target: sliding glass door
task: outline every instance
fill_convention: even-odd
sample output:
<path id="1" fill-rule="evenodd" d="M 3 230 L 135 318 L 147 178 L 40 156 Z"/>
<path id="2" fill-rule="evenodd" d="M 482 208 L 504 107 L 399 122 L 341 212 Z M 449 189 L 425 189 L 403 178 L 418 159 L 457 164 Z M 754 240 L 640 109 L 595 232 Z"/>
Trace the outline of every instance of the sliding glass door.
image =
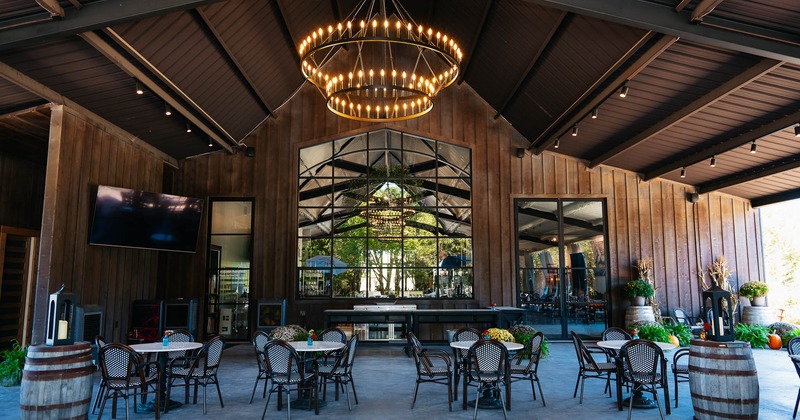
<path id="1" fill-rule="evenodd" d="M 605 199 L 559 199 L 515 199 L 515 207 L 518 305 L 528 311 L 528 321 L 550 338 L 569 338 L 569 330 L 587 337 L 599 337 L 607 324 L 608 304 L 608 276 L 606 263 L 608 259 Z"/>

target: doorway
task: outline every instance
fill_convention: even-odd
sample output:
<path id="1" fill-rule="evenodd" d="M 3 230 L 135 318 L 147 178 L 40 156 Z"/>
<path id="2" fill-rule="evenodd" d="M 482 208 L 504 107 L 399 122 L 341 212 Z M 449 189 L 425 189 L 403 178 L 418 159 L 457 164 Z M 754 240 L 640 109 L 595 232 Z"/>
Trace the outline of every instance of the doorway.
<path id="1" fill-rule="evenodd" d="M 584 337 L 597 338 L 607 326 L 609 277 L 607 263 L 608 259 L 606 201 L 602 199 L 557 198 L 549 199 L 517 198 L 515 202 L 517 297 L 518 306 L 526 309 L 529 323 L 552 339 L 568 339 L 570 330 Z"/>

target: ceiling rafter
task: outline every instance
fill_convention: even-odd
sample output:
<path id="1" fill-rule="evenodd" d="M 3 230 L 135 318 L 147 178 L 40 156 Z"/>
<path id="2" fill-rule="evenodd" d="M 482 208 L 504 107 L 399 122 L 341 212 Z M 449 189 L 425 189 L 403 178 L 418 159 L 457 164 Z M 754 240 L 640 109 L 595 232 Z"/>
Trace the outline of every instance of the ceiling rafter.
<path id="1" fill-rule="evenodd" d="M 195 8 L 215 3 L 223 0 L 137 0 L 133 1 L 104 0 L 91 2 L 91 7 L 84 8 L 79 11 L 70 11 L 63 19 L 44 22 L 4 30 L 3 35 L 0 39 L 0 50 L 28 45 L 52 39 L 63 38 L 135 20 L 139 20 L 172 12 Z"/>
<path id="2" fill-rule="evenodd" d="M 492 10 L 494 2 L 493 0 L 487 0 L 478 26 L 474 33 L 474 35 L 471 44 L 471 50 L 467 53 L 461 67 L 462 69 L 461 73 L 458 78 L 457 83 L 460 85 L 466 77 L 475 52 L 478 48 L 481 39 L 481 35 L 485 29 L 487 20 Z"/>
<path id="3" fill-rule="evenodd" d="M 752 181 L 798 168 L 800 168 L 800 154 L 796 154 L 787 158 L 749 169 L 733 174 L 702 183 L 696 186 L 697 193 L 706 193 L 723 189 L 729 187 Z"/>
<path id="4" fill-rule="evenodd" d="M 542 56 L 551 46 L 557 39 L 557 35 L 562 33 L 569 24 L 572 19 L 567 19 L 568 13 L 563 11 L 556 20 L 549 32 L 540 46 L 533 56 L 527 68 L 522 74 L 520 78 L 510 91 L 508 96 L 502 104 L 497 110 L 494 119 L 499 118 L 508 106 L 515 101 L 519 94 L 520 88 L 532 78 L 533 71 Z"/>
<path id="5" fill-rule="evenodd" d="M 199 22 L 202 28 L 206 30 L 210 36 L 209 37 L 216 45 L 230 66 L 244 83 L 251 95 L 258 99 L 258 102 L 267 115 L 274 117 L 272 109 L 264 95 L 257 89 L 253 80 L 233 53 L 233 52 L 209 19 L 206 13 L 199 9 L 194 9 L 191 13 L 195 20 Z"/>
<path id="6" fill-rule="evenodd" d="M 65 14 L 64 15 L 64 10 L 58 2 L 57 0 L 36 0 L 36 3 L 50 14 L 54 18 L 63 18 Z"/>
<path id="7" fill-rule="evenodd" d="M 675 12 L 681 12 L 686 6 L 692 2 L 692 0 L 680 0 L 680 2 L 674 7 Z"/>
<path id="8" fill-rule="evenodd" d="M 693 101 L 689 104 L 641 132 L 609 148 L 605 144 L 601 153 L 590 159 L 589 168 L 593 168 L 619 155 L 663 132 L 709 106 L 737 91 L 746 85 L 768 73 L 784 63 L 770 59 L 763 59 L 757 64 L 734 76 L 724 83 Z"/>
<path id="9" fill-rule="evenodd" d="M 524 0 L 534 3 L 626 25 L 654 31 L 713 46 L 796 64 L 800 64 L 800 46 L 791 39 L 776 37 L 776 32 L 750 26 L 749 31 L 731 30 L 737 23 L 725 19 L 714 18 L 714 26 L 708 25 L 710 17 L 700 25 L 689 22 L 688 12 L 675 13 L 673 6 L 645 1 L 615 0 Z"/>
<path id="10" fill-rule="evenodd" d="M 298 70 L 301 66 L 301 62 L 299 54 L 297 54 L 297 45 L 289 28 L 289 26 L 281 7 L 279 0 L 271 0 L 270 2 L 280 30 L 283 36 L 282 36 L 287 46 L 292 53 L 291 55 L 293 58 Z"/>
<path id="11" fill-rule="evenodd" d="M 579 219 L 568 217 L 562 217 L 561 220 L 566 225 L 574 226 L 593 231 L 602 233 L 604 229 L 602 225 L 595 225 L 589 222 Z M 521 208 L 516 211 L 523 214 L 553 221 L 558 222 L 559 218 L 554 214 L 550 212 L 526 208 Z"/>
<path id="12" fill-rule="evenodd" d="M 106 28 L 104 32 L 113 40 L 134 57 L 139 65 L 143 66 L 169 87 L 183 101 L 178 101 L 157 82 L 121 53 L 113 46 L 94 32 L 88 32 L 80 34 L 81 38 L 125 72 L 142 83 L 155 95 L 167 103 L 178 113 L 183 116 L 212 139 L 216 143 L 229 152 L 234 152 L 229 142 L 236 143 L 234 139 L 208 114 L 154 65 L 147 60 L 118 34 L 110 28 Z M 192 106 L 203 118 L 196 117 L 194 113 L 184 105 L 184 101 Z"/>
<path id="13" fill-rule="evenodd" d="M 648 32 L 633 45 L 629 50 L 590 87 L 579 97 L 532 142 L 528 148 L 538 155 L 542 153 L 556 141 L 560 131 L 567 127 L 572 127 L 580 121 L 593 109 L 597 107 L 617 91 L 620 85 L 633 78 L 674 43 L 678 38 L 667 36 L 662 36 L 655 38 L 655 32 Z M 638 57 L 631 64 L 618 71 L 627 62 L 638 54 Z M 600 86 L 604 86 L 601 90 L 588 99 Z"/>
<path id="14" fill-rule="evenodd" d="M 800 189 L 794 189 L 792 190 L 766 196 L 759 197 L 751 200 L 751 207 L 759 207 L 767 205 L 791 200 L 800 199 Z"/>
<path id="15" fill-rule="evenodd" d="M 704 17 L 713 11 L 723 0 L 701 0 L 695 7 L 691 15 L 690 21 L 695 23 L 703 21 Z"/>
<path id="16" fill-rule="evenodd" d="M 708 159 L 715 155 L 720 155 L 723 153 L 786 129 L 795 125 L 800 121 L 800 110 L 763 125 L 755 129 L 740 134 L 727 140 L 709 143 L 713 144 L 702 149 L 685 155 L 681 153 L 670 156 L 655 164 L 653 169 L 646 170 L 643 177 L 645 182 L 673 171 Z"/>

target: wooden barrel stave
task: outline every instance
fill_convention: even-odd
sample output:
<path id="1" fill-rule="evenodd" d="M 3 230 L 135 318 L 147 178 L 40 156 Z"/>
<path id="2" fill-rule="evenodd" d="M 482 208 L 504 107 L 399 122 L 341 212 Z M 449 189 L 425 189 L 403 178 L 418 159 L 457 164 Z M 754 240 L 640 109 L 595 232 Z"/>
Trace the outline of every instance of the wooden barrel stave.
<path id="1" fill-rule="evenodd" d="M 690 389 L 695 416 L 698 420 L 711 419 L 758 419 L 759 391 L 757 372 L 749 343 L 739 342 L 730 343 L 696 340 L 692 340 L 689 359 Z"/>
<path id="2" fill-rule="evenodd" d="M 651 306 L 629 306 L 626 310 L 625 323 L 626 327 L 630 327 L 633 323 L 638 322 L 646 321 L 647 322 L 655 322 L 655 317 Z"/>
<path id="3" fill-rule="evenodd" d="M 777 321 L 776 312 L 774 309 L 767 307 L 747 306 L 743 308 L 742 319 L 743 324 L 768 326 L 773 322 Z"/>
<path id="4" fill-rule="evenodd" d="M 92 397 L 92 377 L 94 370 L 90 343 L 80 342 L 72 345 L 62 346 L 33 346 L 29 348 L 24 370 L 20 392 L 20 418 L 25 420 L 42 419 L 87 419 Z"/>

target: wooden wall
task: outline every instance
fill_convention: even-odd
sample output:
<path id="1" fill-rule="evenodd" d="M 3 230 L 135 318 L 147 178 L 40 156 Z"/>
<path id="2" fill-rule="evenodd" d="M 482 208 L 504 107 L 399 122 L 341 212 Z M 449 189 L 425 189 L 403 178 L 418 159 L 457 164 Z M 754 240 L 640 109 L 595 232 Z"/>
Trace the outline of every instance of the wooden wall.
<path id="1" fill-rule="evenodd" d="M 55 106 L 52 113 L 46 184 L 44 188 L 44 215 L 41 225 L 41 238 L 34 318 L 33 344 L 43 343 L 47 296 L 64 284 L 66 291 L 77 293 L 81 304 L 100 304 L 106 308 L 106 325 L 103 333 L 108 341 L 121 341 L 125 339 L 131 301 L 138 299 L 151 299 L 156 297 L 158 252 L 154 251 L 94 246 L 87 245 L 93 204 L 97 186 L 101 184 L 157 192 L 162 190 L 163 164 L 161 158 L 144 151 L 127 138 L 106 127 L 63 106 Z"/>
<path id="2" fill-rule="evenodd" d="M 269 120 L 244 142 L 256 149 L 256 157 L 218 153 L 185 160 L 174 177 L 173 192 L 189 196 L 255 197 L 255 234 L 252 297 L 289 297 L 289 321 L 314 326 L 321 325 L 323 308 L 351 308 L 353 300 L 295 301 L 297 173 L 298 149 L 354 133 L 388 127 L 471 148 L 473 159 L 475 300 L 447 301 L 414 300 L 420 307 L 443 308 L 480 306 L 492 303 L 515 305 L 513 197 L 562 196 L 566 197 L 599 196 L 608 199 L 610 260 L 612 284 L 613 324 L 621 324 L 626 303 L 620 298 L 618 286 L 632 277 L 631 265 L 640 258 L 653 257 L 662 308 L 681 306 L 694 313 L 699 312 L 699 295 L 695 272 L 724 253 L 743 281 L 763 278 L 757 211 L 752 210 L 747 201 L 719 194 L 703 195 L 700 202 L 692 205 L 684 198 L 688 190 L 684 185 L 663 181 L 640 182 L 635 174 L 606 167 L 588 170 L 583 162 L 549 153 L 538 156 L 515 157 L 516 148 L 529 144 L 504 119 L 493 119 L 494 111 L 465 84 L 442 91 L 433 111 L 424 117 L 390 125 L 359 123 L 337 117 L 327 111 L 319 93 L 306 85 L 276 112 L 276 118 Z M 204 292 L 205 252 L 194 255 L 170 256 L 163 270 L 169 281 L 167 296 L 202 297 Z M 198 249 L 206 249 L 204 232 Z"/>
<path id="3" fill-rule="evenodd" d="M 42 206 L 44 194 L 45 174 L 45 166 L 28 159 L 23 159 L 16 155 L 0 152 L 0 225 L 12 226 L 36 230 L 40 229 L 42 214 Z"/>

